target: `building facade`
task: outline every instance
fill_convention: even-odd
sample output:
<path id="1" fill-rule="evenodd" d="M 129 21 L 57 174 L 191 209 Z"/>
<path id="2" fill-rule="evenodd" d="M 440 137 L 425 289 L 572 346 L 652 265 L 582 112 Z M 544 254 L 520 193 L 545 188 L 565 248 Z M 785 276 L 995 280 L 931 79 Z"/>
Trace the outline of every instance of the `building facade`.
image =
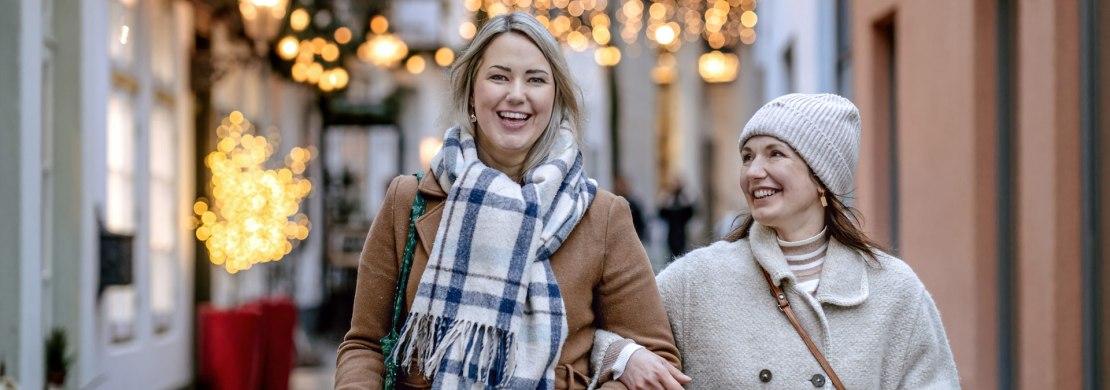
<path id="1" fill-rule="evenodd" d="M 1106 380 L 1106 329 L 1105 290 L 1098 287 L 1107 241 L 1106 142 L 1107 124 L 1101 112 L 1106 112 L 1107 5 L 1085 0 L 1041 1 L 947 1 L 853 0 L 850 14 L 855 96 L 864 124 L 858 200 L 870 233 L 889 246 L 915 269 L 939 305 L 964 388 L 1099 388 Z"/>

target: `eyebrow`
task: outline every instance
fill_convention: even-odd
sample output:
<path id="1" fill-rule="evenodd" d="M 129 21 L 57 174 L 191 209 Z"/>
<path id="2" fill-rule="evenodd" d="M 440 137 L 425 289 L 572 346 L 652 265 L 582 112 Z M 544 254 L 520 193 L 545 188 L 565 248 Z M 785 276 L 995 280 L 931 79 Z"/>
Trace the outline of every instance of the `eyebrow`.
<path id="1" fill-rule="evenodd" d="M 533 74 L 537 73 L 548 74 L 548 72 L 544 70 L 540 69 L 530 69 L 526 71 L 525 70 L 525 74 Z M 512 72 L 511 68 L 501 65 L 493 65 L 489 66 L 492 68 L 496 68 L 502 70 L 506 72 Z"/>
<path id="2" fill-rule="evenodd" d="M 793 151 L 793 150 L 788 144 L 782 143 L 769 143 L 761 149 L 766 150 L 777 148 L 784 148 L 788 150 Z M 748 146 L 743 146 L 740 148 L 740 152 L 747 150 L 753 151 L 758 149 Z"/>

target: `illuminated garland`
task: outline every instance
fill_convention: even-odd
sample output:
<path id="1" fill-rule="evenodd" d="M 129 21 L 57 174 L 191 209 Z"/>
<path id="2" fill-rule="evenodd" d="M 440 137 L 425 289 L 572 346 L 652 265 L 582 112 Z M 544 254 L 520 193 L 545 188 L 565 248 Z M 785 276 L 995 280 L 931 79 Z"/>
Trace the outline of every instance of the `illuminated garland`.
<path id="1" fill-rule="evenodd" d="M 198 239 L 205 242 L 212 264 L 223 265 L 229 274 L 248 269 L 255 263 L 280 260 L 293 249 L 291 240 L 305 240 L 312 226 L 305 214 L 298 212 L 302 200 L 312 192 L 312 183 L 302 176 L 312 153 L 304 148 L 294 147 L 286 158 L 282 169 L 262 169 L 279 144 L 276 135 L 270 139 L 255 133 L 255 128 L 237 110 L 223 120 L 217 131 L 219 139 L 217 149 L 206 156 L 204 163 L 212 172 L 210 190 L 213 200 L 211 207 L 205 199 L 199 199 L 194 205 L 194 213 L 199 219 L 195 233 Z"/>

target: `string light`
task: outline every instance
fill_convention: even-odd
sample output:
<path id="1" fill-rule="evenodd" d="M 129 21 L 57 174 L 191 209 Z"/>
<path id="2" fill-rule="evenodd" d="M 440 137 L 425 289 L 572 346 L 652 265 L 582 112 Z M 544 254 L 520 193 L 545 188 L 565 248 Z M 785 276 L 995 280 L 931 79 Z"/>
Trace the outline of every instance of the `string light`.
<path id="1" fill-rule="evenodd" d="M 251 268 L 253 264 L 279 260 L 292 251 L 292 240 L 305 241 L 312 227 L 307 217 L 299 211 L 301 202 L 312 192 L 312 183 L 302 176 L 304 167 L 313 157 L 308 149 L 294 147 L 285 159 L 285 168 L 267 170 L 262 168 L 278 146 L 275 137 L 257 136 L 251 123 L 237 110 L 222 121 L 217 131 L 219 138 L 217 149 L 206 156 L 204 163 L 212 172 L 211 184 L 212 204 L 202 198 L 194 202 L 193 211 L 199 221 L 194 235 L 206 244 L 212 264 L 223 266 L 230 274 Z"/>

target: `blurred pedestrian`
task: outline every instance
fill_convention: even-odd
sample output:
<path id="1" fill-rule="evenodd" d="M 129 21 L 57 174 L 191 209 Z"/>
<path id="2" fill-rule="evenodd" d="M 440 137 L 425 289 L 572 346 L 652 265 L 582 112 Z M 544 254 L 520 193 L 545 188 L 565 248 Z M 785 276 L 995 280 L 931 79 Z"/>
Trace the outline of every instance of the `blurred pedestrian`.
<path id="1" fill-rule="evenodd" d="M 381 388 L 392 363 L 397 363 L 395 384 L 402 388 L 585 388 L 590 381 L 588 359 L 597 326 L 615 330 L 667 359 L 665 364 L 677 372 L 678 356 L 645 250 L 635 236 L 627 202 L 600 188 L 584 172 L 578 144 L 581 121 L 579 95 L 559 45 L 541 23 L 525 13 L 511 13 L 489 19 L 449 71 L 453 97 L 447 115 L 454 121 L 423 179 L 405 176 L 394 179 L 370 230 L 360 260 L 351 328 L 340 346 L 337 360 L 336 389 Z M 418 213 L 421 198 L 428 213 L 410 221 L 410 206 Z M 405 259 L 411 257 L 411 274 L 405 280 Z M 395 345 L 385 337 L 400 327 Z"/>
<path id="2" fill-rule="evenodd" d="M 628 202 L 632 218 L 634 228 L 641 242 L 646 242 L 648 237 L 647 230 L 647 225 L 645 221 L 641 204 L 636 196 L 632 193 L 630 184 L 625 176 L 619 176 L 615 179 L 614 188 L 615 194 L 624 198 Z"/>
<path id="3" fill-rule="evenodd" d="M 680 178 L 674 177 L 668 183 L 660 199 L 658 212 L 659 218 L 663 220 L 667 227 L 667 243 L 671 260 L 685 253 L 687 248 L 687 227 L 695 212 L 695 199 L 689 192 L 684 189 L 684 184 Z"/>
<path id="4" fill-rule="evenodd" d="M 692 252 L 670 265 L 657 278 L 692 388 L 774 388 L 823 387 L 827 382 L 837 389 L 958 389 L 960 385 L 955 364 L 938 309 L 926 288 L 905 262 L 885 252 L 861 230 L 855 211 L 845 204 L 852 191 L 859 154 L 860 120 L 856 106 L 841 96 L 792 94 L 775 99 L 756 112 L 741 133 L 739 146 L 742 161 L 740 186 L 752 213 L 724 240 Z M 664 375 L 654 354 L 636 350 L 624 366 L 601 366 L 604 372 L 621 371 L 620 381 L 629 384 Z M 618 334 L 599 331 L 597 345 L 617 345 Z M 610 346 L 600 357 L 620 353 Z"/>

